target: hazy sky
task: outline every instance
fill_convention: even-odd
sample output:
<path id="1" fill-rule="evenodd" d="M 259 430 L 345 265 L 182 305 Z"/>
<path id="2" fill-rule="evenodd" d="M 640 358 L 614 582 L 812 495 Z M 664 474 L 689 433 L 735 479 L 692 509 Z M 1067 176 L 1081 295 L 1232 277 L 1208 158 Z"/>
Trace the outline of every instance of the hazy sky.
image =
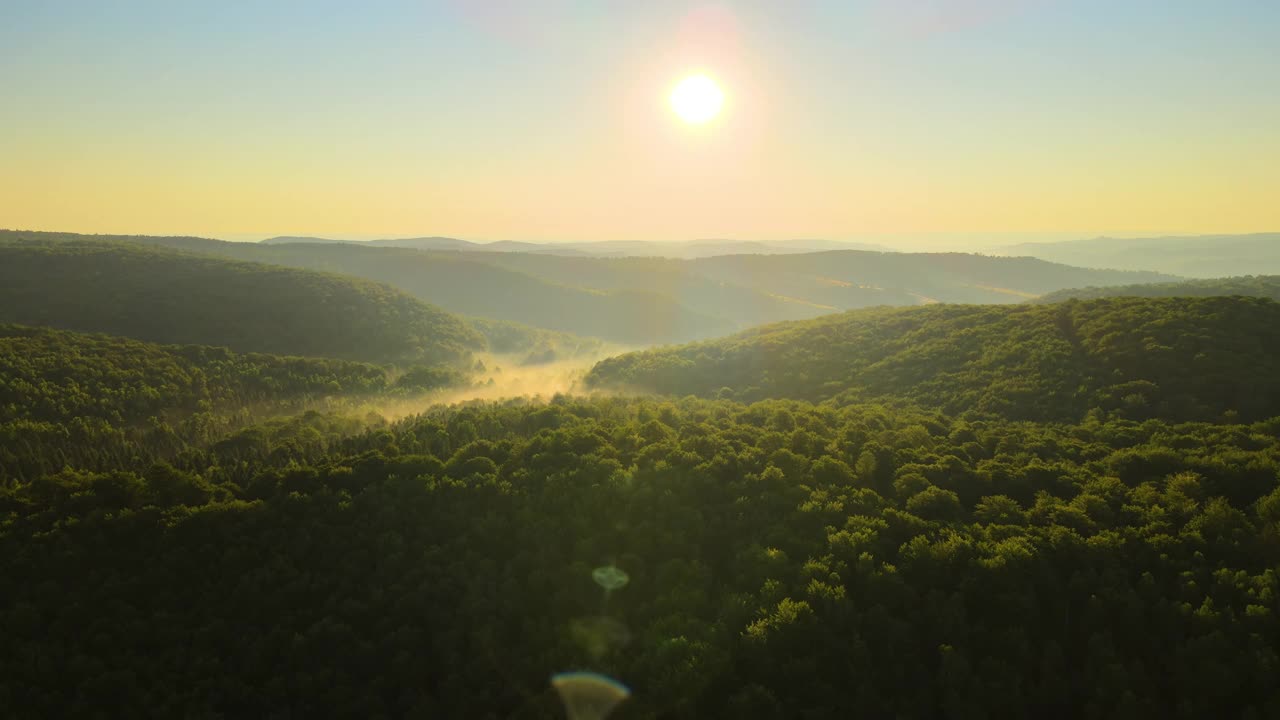
<path id="1" fill-rule="evenodd" d="M 0 227 L 250 238 L 284 233 L 355 237 L 439 234 L 478 239 L 556 240 L 822 237 L 836 239 L 930 234 L 940 242 L 985 233 L 1071 233 L 1240 232 L 1280 230 L 1280 7 L 1276 0 L 786 0 L 705 3 L 668 0 L 458 0 L 368 1 L 0 0 Z M 707 127 L 684 126 L 666 104 L 671 86 L 695 70 L 717 79 L 726 94 L 724 113 Z"/>

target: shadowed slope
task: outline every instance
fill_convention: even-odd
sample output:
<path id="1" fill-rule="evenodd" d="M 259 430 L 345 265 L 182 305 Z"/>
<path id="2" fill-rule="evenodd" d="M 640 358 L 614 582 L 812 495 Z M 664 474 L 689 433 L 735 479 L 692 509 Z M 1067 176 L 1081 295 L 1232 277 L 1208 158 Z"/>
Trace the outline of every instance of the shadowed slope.
<path id="1" fill-rule="evenodd" d="M 461 319 L 389 287 L 347 277 L 197 255 L 130 244 L 87 241 L 47 242 L 0 242 L 0 321 L 121 335 L 155 342 L 225 346 L 238 351 L 327 357 L 389 363 L 463 363 L 485 340 Z"/>

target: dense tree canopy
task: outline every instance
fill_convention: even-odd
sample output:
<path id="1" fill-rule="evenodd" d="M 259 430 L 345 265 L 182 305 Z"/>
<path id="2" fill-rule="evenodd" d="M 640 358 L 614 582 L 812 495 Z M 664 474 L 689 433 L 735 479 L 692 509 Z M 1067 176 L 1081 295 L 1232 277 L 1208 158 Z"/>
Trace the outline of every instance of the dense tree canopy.
<path id="1" fill-rule="evenodd" d="M 993 306 L 938 305 L 905 309 L 874 309 L 768 326 L 720 340 L 630 354 L 601 361 L 587 378 L 593 385 L 669 394 L 732 397 L 749 400 L 785 397 L 818 401 L 830 398 L 908 400 L 954 413 L 1042 420 L 1079 420 L 1093 408 L 1131 418 L 1216 419 L 1228 412 L 1250 420 L 1280 415 L 1280 303 L 1254 298 L 1120 298 L 1047 305 Z"/>
<path id="2" fill-rule="evenodd" d="M 1091 287 L 1056 291 L 1037 298 L 1034 302 L 1058 302 L 1070 299 L 1092 299 L 1104 297 L 1130 296 L 1149 297 L 1168 297 L 1251 296 L 1280 300 L 1280 276 L 1259 275 L 1195 280 L 1166 283 L 1154 283 L 1101 287 Z"/>
<path id="3" fill-rule="evenodd" d="M 473 350 L 484 349 L 484 339 L 463 320 L 387 286 L 331 274 L 234 261 L 133 244 L 75 240 L 63 241 L 0 241 L 0 321 L 127 336 L 155 342 L 225 346 L 237 351 L 327 357 L 383 363 L 465 363 Z"/>
<path id="4" fill-rule="evenodd" d="M 1043 304 L 877 308 L 761 328 L 721 340 L 626 355 L 597 364 L 592 385 L 681 398 L 594 396 L 426 407 L 424 392 L 504 374 L 471 352 L 497 350 L 508 376 L 539 377 L 560 367 L 514 368 L 595 353 L 603 343 L 501 320 L 461 319 L 367 280 L 187 253 L 213 241 L 170 237 L 180 250 L 73 237 L 0 240 L 0 323 L 0 343 L 0 716 L 18 718 L 563 718 L 550 678 L 567 670 L 601 673 L 631 687 L 615 718 L 1280 718 L 1280 303 L 1258 297 L 1116 298 Z M 661 260 L 570 264 L 500 260 L 485 267 L 542 283 L 572 267 L 607 275 L 620 287 L 660 277 L 698 303 L 733 297 L 757 313 L 730 278 L 772 272 L 743 255 L 707 265 L 710 285 Z M 1010 294 L 991 269 L 1026 269 L 1025 288 L 1051 282 L 1058 269 L 955 255 L 882 265 L 941 287 L 961 277 L 978 293 Z M 852 273 L 849 256 L 790 256 L 769 287 L 825 287 L 812 297 L 853 299 L 909 291 L 830 280 L 821 267 Z M 684 320 L 659 303 L 644 321 L 667 332 Z M 571 296 L 661 295 L 656 290 L 586 290 L 563 287 Z M 606 302 L 574 317 L 619 318 Z M 406 261 L 403 278 L 429 287 Z"/>
<path id="5" fill-rule="evenodd" d="M 14 718 L 119 714 L 171 717 L 559 717 L 546 678 L 565 669 L 594 669 L 625 681 L 635 691 L 618 718 L 1049 717 L 1269 718 L 1279 714 L 1280 593 L 1280 426 L 1116 421 L 1054 426 L 952 419 L 936 413 L 784 402 L 557 400 L 549 404 L 512 403 L 443 409 L 356 435 L 315 415 L 284 426 L 245 430 L 182 466 L 158 464 L 139 472 L 56 472 L 0 492 L 0 629 L 0 700 Z M 623 569 L 631 582 L 607 595 L 591 579 L 601 565 Z"/>
<path id="6" fill-rule="evenodd" d="M 66 465 L 92 469 L 134 467 L 155 459 L 171 459 L 191 448 L 204 447 L 256 419 L 298 412 L 310 408 L 350 408 L 356 403 L 412 398 L 434 389 L 466 383 L 467 375 L 447 367 L 418 366 L 392 376 L 379 367 L 350 361 L 234 353 L 224 348 L 201 346 L 163 346 L 123 338 L 0 324 L 0 484 L 60 470 Z"/>
<path id="7" fill-rule="evenodd" d="M 0 420 L 21 419 L 64 423 L 78 417 L 104 418 L 122 424 L 139 422 L 157 414 L 194 411 L 201 406 L 242 407 L 327 395 L 376 393 L 386 387 L 386 373 L 376 366 L 348 361 L 235 353 L 224 348 L 201 346 L 166 346 L 117 337 L 2 324 L 0 334 Z"/>

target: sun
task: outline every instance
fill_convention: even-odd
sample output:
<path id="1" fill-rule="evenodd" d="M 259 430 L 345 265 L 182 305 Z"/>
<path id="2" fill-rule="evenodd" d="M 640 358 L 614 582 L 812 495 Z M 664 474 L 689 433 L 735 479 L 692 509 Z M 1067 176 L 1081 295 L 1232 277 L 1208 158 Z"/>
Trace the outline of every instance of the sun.
<path id="1" fill-rule="evenodd" d="M 683 78 L 674 88 L 670 96 L 670 103 L 673 110 L 684 122 L 691 124 L 704 124 L 715 118 L 721 111 L 724 101 L 724 94 L 716 82 L 702 73 Z"/>

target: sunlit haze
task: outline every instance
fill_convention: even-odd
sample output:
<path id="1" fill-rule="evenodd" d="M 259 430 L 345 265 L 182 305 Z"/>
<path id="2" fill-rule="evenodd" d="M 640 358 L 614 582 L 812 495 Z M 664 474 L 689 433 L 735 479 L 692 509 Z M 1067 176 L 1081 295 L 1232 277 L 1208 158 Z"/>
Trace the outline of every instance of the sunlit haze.
<path id="1" fill-rule="evenodd" d="M 0 4 L 0 159 L 0 227 L 255 239 L 280 234 L 361 237 L 445 235 L 481 240 L 891 239 L 908 237 L 914 246 L 957 247 L 995 236 L 1012 240 L 1109 234 L 1249 232 L 1280 228 L 1280 43 L 1280 3 L 1233 0 L 1206 2 L 1004 0 L 723 2 L 452 1 L 208 3 L 66 1 Z"/>

